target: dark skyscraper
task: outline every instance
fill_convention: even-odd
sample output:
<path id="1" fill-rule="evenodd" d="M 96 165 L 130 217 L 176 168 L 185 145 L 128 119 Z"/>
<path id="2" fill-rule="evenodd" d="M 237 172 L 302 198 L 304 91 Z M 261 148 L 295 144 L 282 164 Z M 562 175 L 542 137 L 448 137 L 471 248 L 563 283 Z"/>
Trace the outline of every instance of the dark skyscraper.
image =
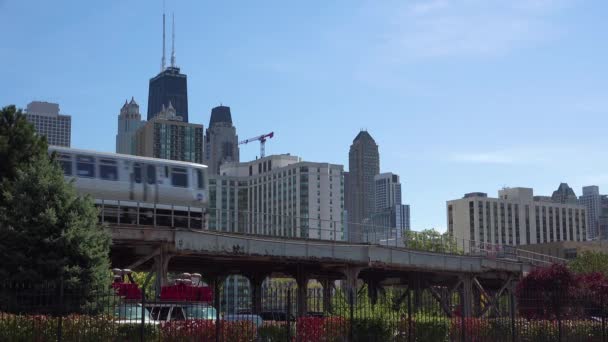
<path id="1" fill-rule="evenodd" d="M 375 201 L 374 196 L 374 176 L 380 173 L 378 145 L 367 131 L 360 131 L 354 140 L 350 148 L 349 155 L 349 170 L 346 182 L 347 189 L 345 190 L 346 198 L 345 200 L 348 213 L 348 223 L 349 241 L 358 242 L 362 241 L 363 235 L 363 219 L 370 218 L 374 210 Z"/>
<path id="2" fill-rule="evenodd" d="M 180 73 L 180 69 L 175 65 L 175 51 L 174 46 L 175 34 L 175 27 L 173 24 L 171 63 L 169 67 L 165 67 L 165 16 L 163 13 L 163 52 L 161 66 L 161 72 L 150 80 L 149 85 L 149 92 L 147 112 L 147 120 L 149 121 L 161 111 L 164 105 L 167 108 L 170 102 L 175 110 L 177 116 L 181 116 L 184 122 L 188 122 L 188 108 L 187 85 L 187 75 Z"/>
<path id="3" fill-rule="evenodd" d="M 238 139 L 235 126 L 233 124 L 231 116 L 230 107 L 224 106 L 219 106 L 212 109 L 209 125 L 205 135 L 205 162 L 209 168 L 210 174 L 219 174 L 220 166 L 226 162 L 239 162 L 239 154 Z"/>

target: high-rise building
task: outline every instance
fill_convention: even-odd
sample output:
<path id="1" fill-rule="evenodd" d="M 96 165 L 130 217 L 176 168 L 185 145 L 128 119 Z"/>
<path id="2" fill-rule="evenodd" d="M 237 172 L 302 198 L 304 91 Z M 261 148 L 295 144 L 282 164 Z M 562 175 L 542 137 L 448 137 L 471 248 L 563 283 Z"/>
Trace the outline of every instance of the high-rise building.
<path id="1" fill-rule="evenodd" d="M 363 238 L 363 224 L 365 219 L 369 220 L 375 208 L 374 189 L 374 176 L 378 174 L 380 169 L 378 146 L 370 134 L 366 131 L 360 131 L 353 141 L 349 153 L 349 167 L 347 197 L 346 201 L 349 220 L 348 228 L 349 234 L 349 241 L 356 242 L 361 242 Z"/>
<path id="2" fill-rule="evenodd" d="M 578 200 L 576 195 L 571 187 L 569 187 L 567 183 L 560 183 L 560 184 L 557 190 L 553 192 L 551 198 L 552 202 L 565 204 L 567 203 L 572 204 L 576 204 Z"/>
<path id="3" fill-rule="evenodd" d="M 209 228 L 213 230 L 246 232 L 256 234 L 336 240 L 344 240 L 343 195 L 343 165 L 302 161 L 299 157 L 288 155 L 272 155 L 252 161 L 241 163 L 227 163 L 221 166 L 219 175 L 211 176 L 209 182 L 210 213 L 209 218 Z"/>
<path id="4" fill-rule="evenodd" d="M 71 115 L 59 114 L 59 104 L 46 102 L 34 101 L 28 104 L 26 108 L 25 116 L 28 121 L 33 124 L 38 134 L 46 136 L 48 144 L 52 145 L 70 147 L 71 141 Z"/>
<path id="5" fill-rule="evenodd" d="M 139 106 L 132 97 L 130 103 L 126 100 L 120 111 L 118 118 L 118 128 L 116 138 L 116 153 L 127 154 L 135 154 L 134 143 L 134 137 L 137 130 L 146 123 L 141 120 L 141 116 L 139 110 Z"/>
<path id="6" fill-rule="evenodd" d="M 177 116 L 175 110 L 170 102 L 168 108 L 163 107 L 159 113 L 137 130 L 135 134 L 135 151 L 136 155 L 165 159 L 187 161 L 197 163 L 203 163 L 203 125 L 183 122 L 180 116 Z"/>
<path id="7" fill-rule="evenodd" d="M 225 163 L 235 162 L 239 162 L 239 156 L 238 137 L 236 133 L 236 129 L 232 121 L 230 107 L 224 106 L 219 106 L 212 109 L 209 125 L 206 131 L 205 138 L 205 164 L 208 166 L 210 174 L 219 174 L 220 166 Z"/>
<path id="8" fill-rule="evenodd" d="M 534 197 L 532 188 L 504 188 L 498 192 L 498 198 L 490 198 L 484 193 L 467 193 L 463 198 L 447 202 L 448 232 L 453 236 L 464 241 L 472 241 L 502 245 L 523 245 L 561 241 L 587 241 L 587 219 L 585 207 L 577 204 L 540 200 Z"/>
<path id="9" fill-rule="evenodd" d="M 173 19 L 172 45 L 171 62 L 169 67 L 165 67 L 165 16 L 163 13 L 163 47 L 160 73 L 149 80 L 149 91 L 147 113 L 147 120 L 150 121 L 156 114 L 160 113 L 163 107 L 167 107 L 171 102 L 175 110 L 177 116 L 181 116 L 184 122 L 189 122 L 188 111 L 187 80 L 187 76 L 181 73 L 175 62 L 175 48 L 174 44 L 175 38 L 175 27 Z"/>
<path id="10" fill-rule="evenodd" d="M 602 197 L 600 194 L 598 186 L 592 185 L 594 186 L 587 186 L 583 187 L 583 194 L 578 198 L 578 203 L 586 207 L 587 218 L 588 238 L 591 240 L 598 238 L 600 233 L 599 229 L 600 217 L 602 213 Z"/>
<path id="11" fill-rule="evenodd" d="M 371 226 L 366 227 L 366 238 L 368 242 L 377 242 L 391 244 L 393 239 L 398 245 L 403 239 L 404 233 L 410 229 L 410 213 L 409 206 L 402 203 L 402 190 L 400 180 L 398 175 L 391 173 L 382 173 L 374 177 L 375 204 L 375 208 L 374 212 L 371 216 Z"/>

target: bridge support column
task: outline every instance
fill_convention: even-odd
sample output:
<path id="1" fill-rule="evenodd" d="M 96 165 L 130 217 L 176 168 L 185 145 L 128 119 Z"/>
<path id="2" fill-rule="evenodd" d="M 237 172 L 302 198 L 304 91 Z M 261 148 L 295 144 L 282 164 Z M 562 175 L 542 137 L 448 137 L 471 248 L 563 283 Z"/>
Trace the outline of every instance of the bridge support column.
<path id="1" fill-rule="evenodd" d="M 364 280 L 367 286 L 367 288 L 368 296 L 372 305 L 372 306 L 376 304 L 377 303 L 379 290 L 381 289 L 380 283 L 382 279 L 380 277 L 376 276 L 371 276 Z"/>
<path id="2" fill-rule="evenodd" d="M 461 276 L 462 284 L 461 296 L 462 302 L 462 315 L 465 317 L 472 317 L 472 313 L 473 291 L 473 277 L 469 275 Z"/>
<path id="3" fill-rule="evenodd" d="M 323 288 L 323 308 L 324 312 L 331 313 L 333 313 L 333 310 L 331 300 L 331 296 L 332 290 L 334 286 L 334 279 L 325 278 L 320 280 L 321 283 Z"/>
<path id="4" fill-rule="evenodd" d="M 296 281 L 298 289 L 297 290 L 297 311 L 298 317 L 304 316 L 308 311 L 307 305 L 308 299 L 308 286 L 309 276 L 299 264 L 298 266 L 296 276 Z"/>
<path id="5" fill-rule="evenodd" d="M 357 290 L 357 283 L 359 274 L 362 269 L 361 267 L 354 267 L 348 266 L 342 271 L 346 279 L 345 283 L 345 287 L 347 298 L 352 298 L 352 304 L 354 305 L 356 304 Z"/>
<path id="6" fill-rule="evenodd" d="M 409 275 L 407 282 L 408 282 L 408 291 L 413 291 L 413 302 L 414 312 L 418 312 L 421 306 L 422 296 L 422 287 L 421 283 L 420 274 L 413 273 Z"/>
<path id="7" fill-rule="evenodd" d="M 171 256 L 170 254 L 166 252 L 166 248 L 162 245 L 158 255 L 154 257 L 154 265 L 156 276 L 155 286 L 156 296 L 159 297 L 161 292 L 162 287 L 168 285 L 168 266 Z"/>
<path id="8" fill-rule="evenodd" d="M 266 274 L 260 273 L 254 273 L 247 276 L 249 278 L 251 289 L 251 301 L 252 305 L 251 309 L 253 314 L 258 314 L 262 312 L 262 287 L 263 283 L 267 276 Z"/>

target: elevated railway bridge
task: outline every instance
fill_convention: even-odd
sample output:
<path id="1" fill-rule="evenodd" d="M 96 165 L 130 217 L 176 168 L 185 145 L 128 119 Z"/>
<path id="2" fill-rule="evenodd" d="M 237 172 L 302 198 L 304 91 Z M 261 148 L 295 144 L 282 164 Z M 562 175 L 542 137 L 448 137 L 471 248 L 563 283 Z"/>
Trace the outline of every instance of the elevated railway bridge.
<path id="1" fill-rule="evenodd" d="M 506 248 L 454 239 L 440 242 L 447 248 L 438 248 L 436 252 L 408 248 L 407 243 L 387 236 L 383 239 L 378 237 L 375 230 L 372 239 L 369 232 L 359 239 L 368 243 L 353 243 L 341 240 L 338 228 L 343 226 L 339 221 L 331 225 L 333 240 L 309 238 L 304 230 L 319 223 L 300 219 L 291 220 L 300 224 L 287 229 L 291 236 L 272 235 L 278 227 L 261 229 L 251 222 L 232 225 L 233 231 L 222 231 L 209 226 L 209 213 L 205 214 L 200 208 L 166 207 L 111 201 L 97 201 L 100 211 L 100 221 L 110 229 L 112 237 L 111 258 L 113 267 L 150 271 L 157 274 L 157 287 L 166 285 L 168 272 L 199 272 L 209 283 L 217 284 L 230 275 L 242 275 L 250 280 L 253 310 L 260 310 L 260 297 L 262 284 L 267 277 L 285 276 L 294 278 L 298 286 L 298 309 L 305 313 L 308 280 L 316 279 L 323 285 L 324 297 L 338 279 L 347 291 L 356 291 L 360 284 L 365 283 L 372 303 L 376 300 L 380 289 L 387 286 L 407 287 L 417 293 L 427 288 L 443 307 L 446 296 L 455 291 L 463 297 L 463 314 L 470 317 L 476 300 L 481 294 L 492 302 L 505 293 L 513 293 L 516 281 L 524 274 L 539 265 L 545 265 L 565 260 L 510 247 Z M 252 217 L 251 213 L 243 213 L 245 217 Z"/>

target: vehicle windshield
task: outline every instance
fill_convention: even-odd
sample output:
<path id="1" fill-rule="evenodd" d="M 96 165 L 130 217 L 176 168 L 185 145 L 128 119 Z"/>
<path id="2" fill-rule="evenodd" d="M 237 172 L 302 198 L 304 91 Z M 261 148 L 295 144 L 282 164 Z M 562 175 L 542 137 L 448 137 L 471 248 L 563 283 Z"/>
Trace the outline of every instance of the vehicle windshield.
<path id="1" fill-rule="evenodd" d="M 149 312 L 145 309 L 138 305 L 121 305 L 115 308 L 114 316 L 118 319 L 121 320 L 141 320 L 143 315 L 146 322 L 149 320 Z"/>
<path id="2" fill-rule="evenodd" d="M 208 306 L 194 305 L 184 306 L 184 310 L 186 314 L 188 319 L 216 319 L 216 310 L 214 307 Z"/>

